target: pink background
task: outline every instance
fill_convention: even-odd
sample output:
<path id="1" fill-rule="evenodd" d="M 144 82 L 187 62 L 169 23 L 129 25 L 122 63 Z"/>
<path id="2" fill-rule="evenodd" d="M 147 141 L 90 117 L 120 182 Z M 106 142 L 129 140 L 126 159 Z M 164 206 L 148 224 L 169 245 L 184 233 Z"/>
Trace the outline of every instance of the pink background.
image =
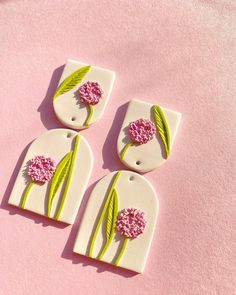
<path id="1" fill-rule="evenodd" d="M 191 295 L 236 294 L 235 275 L 235 253 L 236 247 L 235 224 L 235 180 L 236 118 L 235 114 L 236 78 L 236 3 L 232 0 L 217 0 L 101 1 L 82 1 L 74 0 L 46 1 L 0 0 L 0 112 L 1 124 L 0 141 L 1 153 L 0 157 L 1 193 L 2 199 L 0 213 L 0 294 L 58 294 L 94 294 Z M 139 275 L 82 257 L 71 252 L 77 230 L 90 192 L 96 181 L 110 171 L 123 168 L 116 154 L 116 139 L 130 98 L 143 99 L 179 111 L 183 114 L 183 120 L 169 161 L 161 168 L 145 175 L 155 186 L 159 195 L 160 212 L 156 231 L 144 275 Z M 45 130 L 61 126 L 54 116 L 52 108 L 52 96 L 67 57 L 114 70 L 117 76 L 112 96 L 102 120 L 89 130 L 81 132 L 91 144 L 95 158 L 94 170 L 76 222 L 73 226 L 65 226 L 28 212 L 7 205 L 10 192 L 28 144 Z"/>

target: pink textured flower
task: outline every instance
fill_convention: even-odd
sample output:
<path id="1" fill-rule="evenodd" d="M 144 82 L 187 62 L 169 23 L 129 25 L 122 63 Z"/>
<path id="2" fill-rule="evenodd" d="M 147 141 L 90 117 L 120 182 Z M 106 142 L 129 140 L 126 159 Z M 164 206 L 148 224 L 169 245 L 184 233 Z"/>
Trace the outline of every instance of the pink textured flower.
<path id="1" fill-rule="evenodd" d="M 143 233 L 146 225 L 146 221 L 144 216 L 144 212 L 140 210 L 133 208 L 127 208 L 122 210 L 117 219 L 116 228 L 117 231 L 123 236 L 129 238 L 135 238 L 139 236 L 139 235 Z"/>
<path id="2" fill-rule="evenodd" d="M 79 88 L 79 94 L 81 102 L 86 104 L 95 105 L 97 104 L 102 97 L 103 93 L 103 91 L 99 83 L 97 82 L 91 82 L 89 81 L 85 83 Z"/>
<path id="3" fill-rule="evenodd" d="M 45 183 L 49 181 L 52 177 L 56 169 L 56 165 L 55 161 L 50 158 L 46 158 L 45 156 L 37 156 L 30 160 L 30 163 L 28 169 L 28 175 L 31 177 L 32 181 L 36 182 Z"/>
<path id="4" fill-rule="evenodd" d="M 144 119 L 139 119 L 135 121 L 130 123 L 129 128 L 129 135 L 132 141 L 139 144 L 144 144 L 151 140 L 156 132 L 156 128 L 154 123 L 148 120 Z"/>

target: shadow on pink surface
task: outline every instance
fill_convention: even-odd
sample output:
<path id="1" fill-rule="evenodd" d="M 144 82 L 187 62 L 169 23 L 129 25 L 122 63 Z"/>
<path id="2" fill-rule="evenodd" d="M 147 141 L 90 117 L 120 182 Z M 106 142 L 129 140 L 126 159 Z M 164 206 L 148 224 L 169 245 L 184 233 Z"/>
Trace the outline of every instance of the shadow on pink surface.
<path id="1" fill-rule="evenodd" d="M 117 141 L 120 131 L 126 112 L 129 103 L 125 103 L 118 108 L 115 114 L 112 124 L 105 141 L 102 150 L 103 162 L 103 168 L 108 170 L 112 172 L 113 171 L 123 169 L 128 169 L 122 163 L 119 158 L 117 151 Z"/>
<path id="2" fill-rule="evenodd" d="M 43 100 L 37 110 L 40 114 L 40 118 L 44 126 L 49 130 L 55 128 L 65 128 L 56 117 L 53 107 L 53 96 L 56 90 L 61 76 L 65 65 L 62 65 L 54 70 L 49 85 L 47 92 L 44 99 Z"/>

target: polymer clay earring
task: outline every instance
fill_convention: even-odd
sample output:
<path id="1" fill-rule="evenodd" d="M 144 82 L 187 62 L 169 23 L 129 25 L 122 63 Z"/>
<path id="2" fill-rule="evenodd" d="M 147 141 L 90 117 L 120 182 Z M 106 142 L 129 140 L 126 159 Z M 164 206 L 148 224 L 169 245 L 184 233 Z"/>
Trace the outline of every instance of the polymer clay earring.
<path id="1" fill-rule="evenodd" d="M 181 119 L 181 114 L 175 111 L 160 107 L 159 105 L 154 105 L 143 101 L 135 100 L 130 100 L 128 107 L 121 129 L 119 136 L 118 135 L 117 148 L 118 154 L 122 162 L 128 167 L 138 172 L 142 173 L 150 171 L 158 167 L 167 161 L 170 155 L 177 132 Z"/>
<path id="2" fill-rule="evenodd" d="M 87 128 L 99 120 L 102 116 L 110 96 L 115 78 L 115 73 L 112 71 L 94 66 L 88 65 L 72 60 L 68 60 L 65 66 L 57 89 L 53 98 L 53 106 L 56 115 L 63 125 L 73 129 L 82 129 Z"/>
<path id="3" fill-rule="evenodd" d="M 136 173 L 129 171 L 116 171 L 107 175 L 97 183 L 91 194 L 88 204 L 83 217 L 75 243 L 73 251 L 120 267 L 132 270 L 139 273 L 143 272 L 150 247 L 155 227 L 158 211 L 158 201 L 156 193 L 151 184 L 142 176 Z"/>
<path id="4" fill-rule="evenodd" d="M 31 144 L 28 150 L 17 177 L 9 199 L 9 204 L 46 216 L 50 218 L 70 224 L 74 222 L 78 210 L 92 170 L 93 164 L 93 157 L 91 149 L 88 143 L 82 135 L 74 131 L 66 129 L 54 129 L 44 133 Z"/>

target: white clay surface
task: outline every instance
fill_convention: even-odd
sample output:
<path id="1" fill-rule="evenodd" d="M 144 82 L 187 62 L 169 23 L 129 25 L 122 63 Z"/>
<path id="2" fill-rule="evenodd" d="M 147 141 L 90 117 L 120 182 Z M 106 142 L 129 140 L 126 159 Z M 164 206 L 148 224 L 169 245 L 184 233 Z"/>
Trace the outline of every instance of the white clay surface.
<path id="1" fill-rule="evenodd" d="M 40 137 L 33 141 L 28 150 L 16 180 L 11 194 L 9 200 L 9 204 L 21 207 L 20 206 L 25 189 L 31 179 L 25 172 L 28 161 L 37 155 L 42 155 L 50 157 L 56 161 L 57 165 L 62 159 L 74 146 L 75 137 L 76 137 L 78 133 L 74 131 L 66 129 L 55 129 L 46 132 L 40 136 Z M 88 143 L 81 134 L 77 154 L 72 177 L 65 204 L 58 220 L 69 224 L 73 224 L 91 173 L 93 165 L 93 157 L 91 149 Z M 51 180 L 48 184 L 46 183 L 42 185 L 34 184 L 29 194 L 25 209 L 42 215 L 47 215 L 47 203 Z M 55 216 L 56 209 L 59 204 L 58 201 L 61 195 L 62 185 L 59 189 L 53 202 L 52 211 L 52 216 Z"/>
<path id="2" fill-rule="evenodd" d="M 142 176 L 136 173 L 129 171 L 121 171 L 121 174 L 115 186 L 118 193 L 119 205 L 118 204 L 119 212 L 124 208 L 133 207 L 141 210 L 145 212 L 145 216 L 147 223 L 144 233 L 138 237 L 132 240 L 129 240 L 126 248 L 118 266 L 140 273 L 143 272 L 153 236 L 158 212 L 158 200 L 154 189 L 150 183 Z M 99 181 L 92 192 L 80 226 L 74 247 L 74 252 L 84 255 L 88 255 L 89 248 L 92 235 L 104 203 L 107 197 L 107 193 L 114 177 L 117 172 L 112 172 Z M 108 263 L 114 263 L 117 253 L 117 251 L 123 240 L 118 233 L 116 233 L 114 239 L 104 256 L 102 260 Z M 93 254 L 93 258 L 97 257 L 100 251 L 104 241 L 104 227 L 101 227 L 95 243 Z"/>
<path id="3" fill-rule="evenodd" d="M 115 72 L 94 66 L 93 65 L 89 71 L 84 78 L 81 83 L 69 91 L 59 96 L 53 101 L 53 105 L 55 113 L 58 118 L 62 124 L 70 128 L 77 129 L 83 129 L 88 127 L 84 125 L 88 115 L 88 107 L 84 104 L 80 103 L 79 97 L 74 94 L 78 91 L 80 86 L 88 81 L 98 82 L 101 86 L 104 92 L 103 97 L 98 104 L 94 105 L 94 112 L 89 125 L 91 125 L 96 122 L 101 118 L 103 114 L 109 99 L 114 82 L 115 78 Z M 61 78 L 58 85 L 60 85 L 62 81 L 75 71 L 82 67 L 89 65 L 83 63 L 72 60 L 68 60 L 63 71 Z"/>
<path id="4" fill-rule="evenodd" d="M 142 173 L 150 171 L 160 166 L 166 162 L 165 155 L 165 150 L 163 146 L 162 142 L 158 133 L 155 134 L 152 140 L 145 144 L 132 146 L 128 149 L 122 161 L 126 166 L 138 172 Z M 128 107 L 121 129 L 120 133 L 118 137 L 117 148 L 119 157 L 122 151 L 125 146 L 130 140 L 127 134 L 129 124 L 134 121 L 141 118 L 150 120 L 154 122 L 152 111 L 153 104 L 137 100 L 130 100 Z M 162 108 L 165 116 L 168 123 L 170 134 L 170 147 L 171 149 L 170 154 L 167 160 L 171 159 L 172 149 L 173 145 L 182 116 L 180 113 L 164 108 Z"/>

